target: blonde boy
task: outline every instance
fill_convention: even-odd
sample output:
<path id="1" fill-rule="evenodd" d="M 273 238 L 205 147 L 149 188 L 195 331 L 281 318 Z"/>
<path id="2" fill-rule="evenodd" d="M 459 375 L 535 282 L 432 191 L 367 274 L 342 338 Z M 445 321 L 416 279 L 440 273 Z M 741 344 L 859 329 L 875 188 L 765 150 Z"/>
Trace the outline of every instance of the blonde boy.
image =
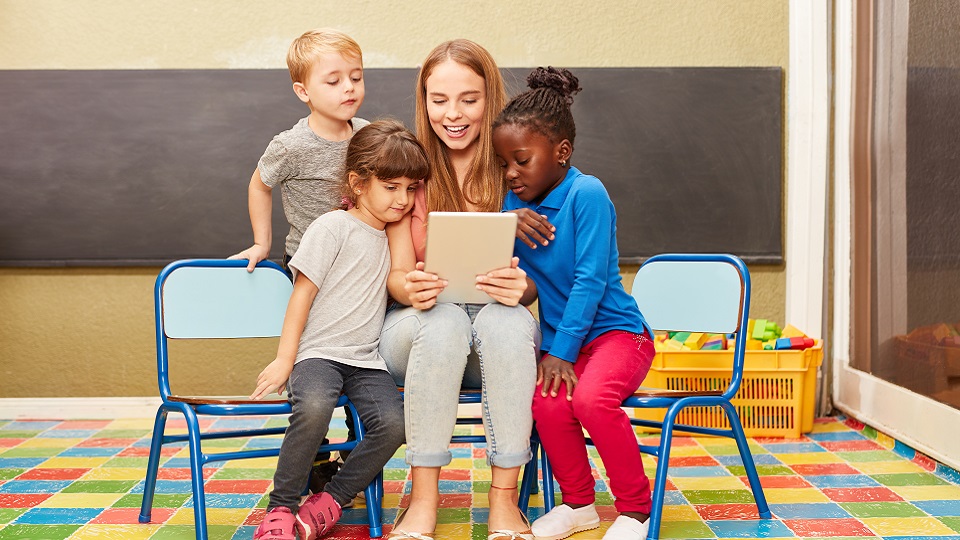
<path id="1" fill-rule="evenodd" d="M 296 96 L 309 107 L 310 113 L 290 129 L 275 136 L 260 159 L 248 186 L 248 207 L 254 235 L 254 245 L 228 258 L 249 260 L 247 270 L 252 272 L 257 263 L 269 257 L 272 238 L 272 190 L 279 184 L 284 212 L 290 227 L 285 244 L 284 265 L 295 252 L 306 229 L 320 215 L 341 206 L 340 185 L 348 143 L 353 134 L 370 122 L 354 117 L 365 96 L 361 48 L 353 39 L 340 31 L 329 29 L 316 29 L 305 33 L 293 41 L 287 53 L 287 63 Z"/>

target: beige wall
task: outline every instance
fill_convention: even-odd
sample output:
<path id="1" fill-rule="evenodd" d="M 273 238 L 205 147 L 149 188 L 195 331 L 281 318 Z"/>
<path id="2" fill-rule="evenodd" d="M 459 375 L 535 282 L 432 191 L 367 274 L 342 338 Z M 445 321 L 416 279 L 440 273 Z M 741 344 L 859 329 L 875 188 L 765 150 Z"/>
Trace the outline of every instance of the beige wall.
<path id="1" fill-rule="evenodd" d="M 637 66 L 787 66 L 787 0 L 648 0 L 624 2 L 529 1 L 520 9 L 511 0 L 492 0 L 465 4 L 440 0 L 417 2 L 302 2 L 94 0 L 0 0 L 0 69 L 98 69 L 281 68 L 288 41 L 313 26 L 334 26 L 351 34 L 363 47 L 366 67 L 415 67 L 434 44 L 455 37 L 468 37 L 486 46 L 503 67 L 554 65 L 574 67 Z M 0 269 L 0 397 L 95 396 L 139 396 L 156 394 L 152 288 L 158 268 L 112 269 Z M 181 392 L 200 392 L 200 381 L 212 381 L 214 393 L 243 393 L 249 391 L 257 370 L 272 358 L 274 344 L 270 341 L 252 347 L 226 343 L 204 348 L 194 376 L 184 368 L 174 373 Z M 784 276 L 783 267 L 753 267 L 753 316 L 784 322 Z"/>

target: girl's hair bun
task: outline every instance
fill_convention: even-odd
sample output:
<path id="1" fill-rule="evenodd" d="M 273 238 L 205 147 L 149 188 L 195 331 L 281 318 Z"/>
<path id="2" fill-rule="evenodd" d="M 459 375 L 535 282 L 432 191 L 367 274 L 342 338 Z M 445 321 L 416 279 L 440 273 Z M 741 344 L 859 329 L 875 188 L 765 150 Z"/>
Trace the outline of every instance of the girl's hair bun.
<path id="1" fill-rule="evenodd" d="M 579 80 L 568 69 L 549 67 L 538 67 L 527 78 L 528 87 L 532 89 L 547 88 L 554 90 L 560 94 L 568 105 L 573 104 L 573 95 L 582 90 L 579 86 Z"/>

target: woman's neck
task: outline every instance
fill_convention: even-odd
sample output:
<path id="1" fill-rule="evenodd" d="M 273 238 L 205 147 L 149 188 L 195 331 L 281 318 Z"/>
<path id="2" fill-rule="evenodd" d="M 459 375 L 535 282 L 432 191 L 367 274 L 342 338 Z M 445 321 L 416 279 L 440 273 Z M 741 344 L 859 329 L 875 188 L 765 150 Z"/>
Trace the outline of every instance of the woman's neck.
<path id="1" fill-rule="evenodd" d="M 472 145 L 464 150 L 450 150 L 448 147 L 448 157 L 458 184 L 462 191 L 467 177 L 470 171 L 470 168 L 476 155 L 476 145 Z"/>

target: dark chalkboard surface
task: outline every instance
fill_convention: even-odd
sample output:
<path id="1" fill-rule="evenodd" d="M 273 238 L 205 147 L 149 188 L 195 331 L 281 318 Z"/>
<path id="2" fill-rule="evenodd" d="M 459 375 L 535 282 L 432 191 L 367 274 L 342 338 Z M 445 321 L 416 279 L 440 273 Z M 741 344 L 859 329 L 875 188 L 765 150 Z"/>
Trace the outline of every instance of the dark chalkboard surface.
<path id="1" fill-rule="evenodd" d="M 178 258 L 226 256 L 246 247 L 253 241 L 246 208 L 246 185 L 268 141 L 306 115 L 306 108 L 293 95 L 286 70 L 153 70 L 145 71 L 0 71 L 0 190 L 0 266 L 160 265 Z M 736 253 L 751 263 L 781 262 L 782 155 L 782 85 L 780 68 L 573 68 L 584 89 L 573 106 L 578 128 L 573 164 L 604 181 L 618 209 L 618 239 L 623 262 L 633 262 L 663 251 L 721 251 Z M 359 115 L 371 119 L 390 114 L 412 127 L 415 69 L 367 69 L 367 97 Z M 280 257 L 288 228 L 275 195 L 273 257 Z M 522 89 L 527 69 L 504 69 L 511 95 Z"/>

